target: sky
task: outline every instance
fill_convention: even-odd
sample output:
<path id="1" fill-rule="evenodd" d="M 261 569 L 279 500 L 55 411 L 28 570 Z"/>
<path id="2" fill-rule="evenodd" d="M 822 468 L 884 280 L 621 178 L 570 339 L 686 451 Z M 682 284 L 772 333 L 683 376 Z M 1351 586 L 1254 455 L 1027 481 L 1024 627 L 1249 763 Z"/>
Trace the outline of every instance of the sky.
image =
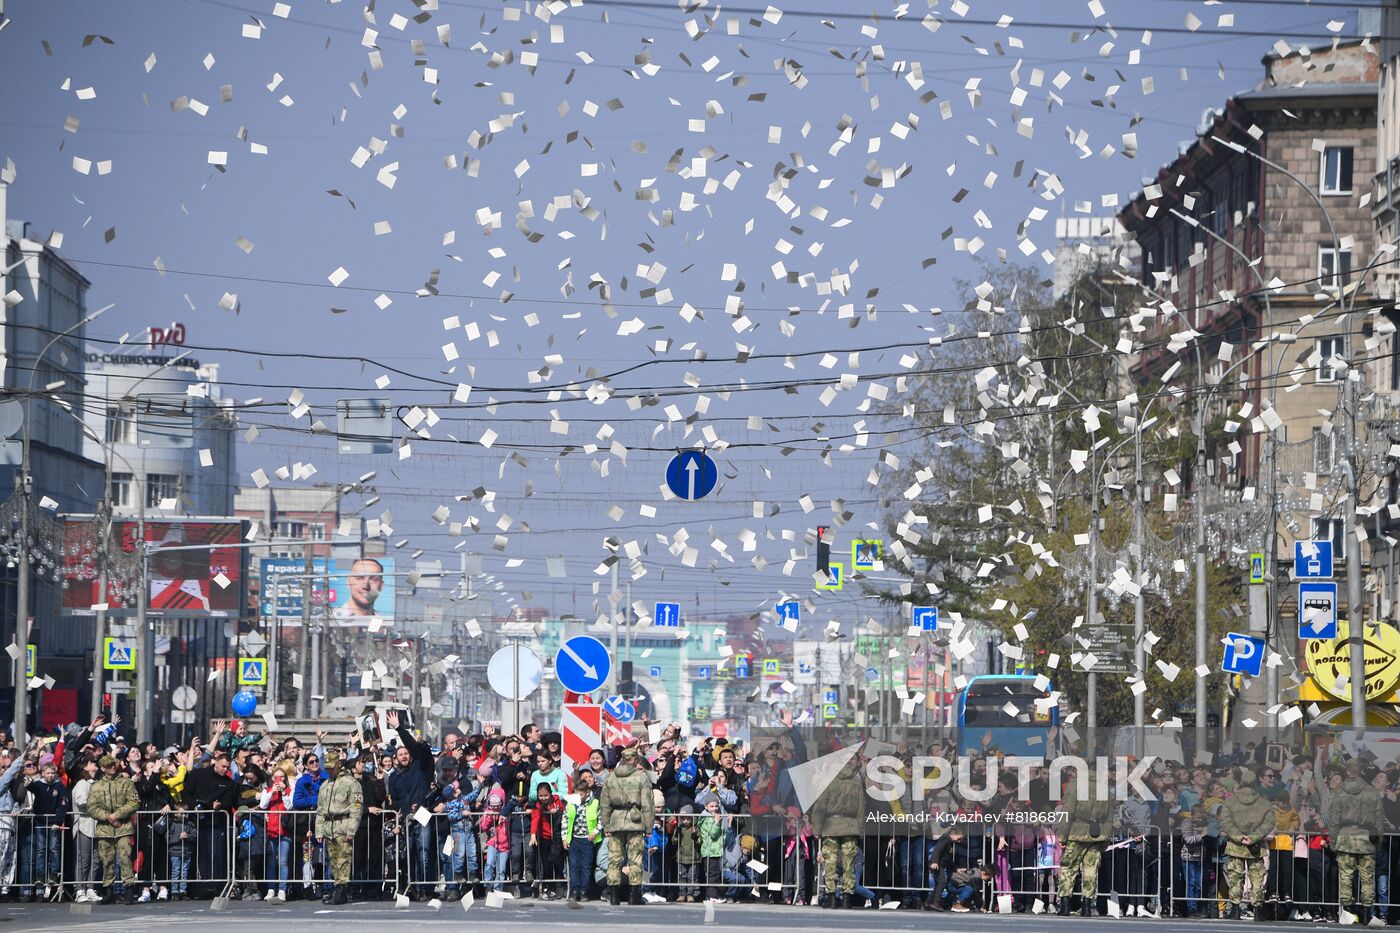
<path id="1" fill-rule="evenodd" d="M 679 600 L 686 616 L 761 610 L 785 593 L 820 599 L 819 615 L 847 624 L 878 612 L 858 587 L 813 595 L 808 532 L 849 509 L 835 551 L 885 522 L 871 475 L 928 455 L 908 421 L 875 416 L 901 377 L 947 359 L 928 339 L 976 329 L 962 310 L 999 250 L 1049 277 L 1057 216 L 1111 214 L 1191 138 L 1204 110 L 1257 83 L 1274 42 L 1318 46 L 1354 32 L 1355 6 L 1337 3 L 945 0 L 857 8 L 849 3 L 685 7 L 663 2 L 371 2 L 152 0 L 133 5 L 9 0 L 0 37 L 0 167 L 14 163 L 8 213 L 63 237 L 60 251 L 90 279 L 89 308 L 116 305 L 88 330 L 90 341 L 140 341 L 147 327 L 184 322 L 193 356 L 219 364 L 224 396 L 244 401 L 238 477 L 311 463 L 309 483 L 352 482 L 369 470 L 394 554 L 455 562 L 473 552 L 516 603 L 592 617 L 609 534 L 641 555 L 620 568 L 637 602 Z M 398 428 L 408 453 L 347 457 L 307 429 L 342 397 L 383 397 L 428 421 Z M 703 445 L 716 457 L 722 482 L 701 502 L 666 501 L 660 486 L 675 451 Z M 476 522 L 457 538 L 433 516 L 446 506 L 449 522 Z"/>

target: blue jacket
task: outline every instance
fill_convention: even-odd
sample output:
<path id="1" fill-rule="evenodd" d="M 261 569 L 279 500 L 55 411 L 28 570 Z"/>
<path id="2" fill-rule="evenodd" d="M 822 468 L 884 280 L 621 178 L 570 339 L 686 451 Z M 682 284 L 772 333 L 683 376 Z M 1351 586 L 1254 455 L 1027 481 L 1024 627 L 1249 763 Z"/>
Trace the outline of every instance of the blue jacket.
<path id="1" fill-rule="evenodd" d="M 293 799 L 293 807 L 297 810 L 313 810 L 317 808 L 319 790 L 328 777 L 325 771 L 320 771 L 314 778 L 309 774 L 304 774 L 299 778 L 294 786 Z"/>
<path id="2" fill-rule="evenodd" d="M 0 814 L 7 814 L 13 812 L 17 809 L 14 798 L 11 792 L 11 785 L 23 767 L 24 755 L 17 752 L 10 767 L 0 776 Z"/>

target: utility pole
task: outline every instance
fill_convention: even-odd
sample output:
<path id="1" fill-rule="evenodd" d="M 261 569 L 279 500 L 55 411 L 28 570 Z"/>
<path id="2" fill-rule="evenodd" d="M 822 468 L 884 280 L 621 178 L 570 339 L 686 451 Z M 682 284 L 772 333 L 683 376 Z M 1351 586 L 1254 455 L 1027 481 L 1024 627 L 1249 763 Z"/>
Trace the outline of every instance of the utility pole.
<path id="1" fill-rule="evenodd" d="M 1146 682 L 1145 631 L 1145 596 L 1144 587 L 1146 575 L 1145 549 L 1146 545 L 1142 459 L 1142 433 L 1141 408 L 1139 408 L 1137 421 L 1134 426 L 1134 505 L 1133 518 L 1137 592 L 1134 603 L 1134 668 L 1144 687 Z M 1141 761 L 1145 751 L 1145 690 L 1136 690 L 1134 694 L 1134 754 Z"/>
<path id="2" fill-rule="evenodd" d="M 17 748 L 23 749 L 27 740 L 27 659 L 30 567 L 29 552 L 30 468 L 28 411 L 26 411 L 25 430 L 21 471 L 16 477 L 14 495 L 20 497 L 19 559 L 16 592 L 16 643 L 20 651 L 13 664 L 14 682 L 14 740 Z"/>
<path id="3" fill-rule="evenodd" d="M 308 715 L 308 703 L 309 695 L 312 691 L 312 684 L 309 679 L 309 668 L 311 652 L 310 627 L 310 615 L 312 596 L 313 555 L 309 541 L 303 546 L 304 554 L 304 564 L 302 578 L 302 604 L 300 650 L 298 660 L 298 673 L 301 687 L 297 690 L 296 711 L 296 719 L 306 719 Z"/>
<path id="4" fill-rule="evenodd" d="M 1358 738 L 1365 733 L 1367 707 L 1365 692 L 1364 642 L 1360 545 L 1354 533 L 1356 516 L 1359 506 L 1360 464 L 1356 455 L 1357 437 L 1355 404 L 1356 396 L 1353 375 L 1356 371 L 1349 365 L 1343 375 L 1343 407 L 1348 423 L 1346 461 L 1347 496 L 1344 513 L 1344 545 L 1346 549 L 1348 600 L 1348 637 L 1350 650 L 1352 725 Z M 1348 333 L 1344 346 L 1350 349 L 1351 341 Z"/>
<path id="5" fill-rule="evenodd" d="M 614 554 L 614 560 L 611 570 L 611 590 L 609 599 L 611 622 L 610 655 L 612 659 L 608 681 L 608 693 L 615 696 L 619 665 L 617 661 L 618 633 L 618 572 L 617 553 L 615 549 Z"/>
<path id="6" fill-rule="evenodd" d="M 106 607 L 108 598 L 109 576 L 108 562 L 111 534 L 112 512 L 110 493 L 111 471 L 109 467 L 107 474 L 107 493 L 99 510 L 98 520 L 102 529 L 97 557 L 99 562 L 98 591 L 98 609 L 95 616 L 92 684 L 90 698 L 90 718 L 101 710 L 101 699 L 103 694 L 104 656 L 106 629 Z"/>
<path id="7" fill-rule="evenodd" d="M 1091 490 L 1092 498 L 1089 555 L 1089 571 L 1086 624 L 1091 628 L 1095 625 L 1098 614 L 1097 581 L 1097 556 L 1099 532 L 1099 501 L 1097 455 L 1097 445 L 1091 445 Z M 1086 723 L 1092 751 L 1097 723 L 1097 672 L 1090 669 L 1087 675 Z"/>
<path id="8" fill-rule="evenodd" d="M 1198 670 L 1206 665 L 1207 618 L 1206 545 L 1205 519 L 1206 467 L 1205 410 L 1198 400 L 1196 429 L 1197 439 L 1195 490 L 1195 590 L 1195 662 Z M 1208 750 L 1207 733 L 1207 680 L 1197 674 L 1195 686 L 1195 744 L 1196 760 L 1201 762 L 1203 753 Z"/>
<path id="9" fill-rule="evenodd" d="M 143 488 L 139 490 L 137 539 L 140 558 L 140 580 L 137 598 L 138 656 L 137 660 L 138 692 L 137 741 L 142 742 L 151 741 L 153 715 L 154 673 L 154 637 L 147 617 L 149 593 L 149 550 L 146 538 L 145 516 L 146 496 L 149 486 L 147 478 L 145 448 L 142 452 L 142 473 L 141 480 Z"/>

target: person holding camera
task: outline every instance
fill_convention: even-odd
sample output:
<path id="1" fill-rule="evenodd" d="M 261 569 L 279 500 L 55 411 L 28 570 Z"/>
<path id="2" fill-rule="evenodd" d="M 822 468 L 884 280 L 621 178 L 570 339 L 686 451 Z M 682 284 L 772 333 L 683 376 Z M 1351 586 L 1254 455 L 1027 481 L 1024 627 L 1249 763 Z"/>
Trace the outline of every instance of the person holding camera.
<path id="1" fill-rule="evenodd" d="M 1254 920 L 1262 922 L 1267 920 L 1267 912 L 1263 909 L 1267 866 L 1266 857 L 1267 845 L 1275 829 L 1276 821 L 1271 801 L 1259 793 L 1256 772 L 1246 768 L 1241 773 L 1239 786 L 1221 808 L 1220 831 L 1226 842 L 1225 849 L 1228 860 L 1226 871 L 1227 897 L 1230 903 L 1229 919 L 1239 919 L 1244 896 L 1243 887 L 1246 874 L 1250 882 Z"/>

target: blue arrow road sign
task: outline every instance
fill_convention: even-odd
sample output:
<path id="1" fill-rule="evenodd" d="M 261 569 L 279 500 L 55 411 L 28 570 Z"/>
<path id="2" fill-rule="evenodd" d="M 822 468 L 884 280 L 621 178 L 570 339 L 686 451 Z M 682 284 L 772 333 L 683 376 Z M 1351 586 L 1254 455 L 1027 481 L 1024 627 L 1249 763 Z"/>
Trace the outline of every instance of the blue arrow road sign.
<path id="1" fill-rule="evenodd" d="M 735 678 L 747 678 L 751 676 L 750 662 L 748 658 L 743 656 L 738 656 L 735 662 Z"/>
<path id="2" fill-rule="evenodd" d="M 1330 579 L 1334 576 L 1333 545 L 1332 541 L 1323 540 L 1319 541 L 1295 541 L 1295 554 L 1294 575 L 1295 579 Z"/>
<path id="3" fill-rule="evenodd" d="M 654 612 L 654 626 L 659 627 L 680 627 L 680 614 L 679 603 L 665 602 L 656 602 Z"/>
<path id="4" fill-rule="evenodd" d="M 697 678 L 701 680 L 707 680 L 711 679 L 712 673 L 712 666 L 704 665 L 697 668 Z"/>
<path id="5" fill-rule="evenodd" d="M 695 500 L 703 498 L 713 490 L 717 482 L 718 472 L 714 461 L 703 452 L 691 450 L 677 454 L 669 463 L 666 472 L 666 483 L 671 492 L 679 498 L 689 500 Z"/>
<path id="6" fill-rule="evenodd" d="M 658 678 L 662 677 L 662 668 L 659 666 L 649 666 L 649 675 L 654 678 Z"/>
<path id="7" fill-rule="evenodd" d="M 780 620 L 783 622 L 791 621 L 796 622 L 800 620 L 800 602 L 796 600 L 789 600 L 778 603 L 775 608 Z"/>
<path id="8" fill-rule="evenodd" d="M 938 607 L 913 607 L 913 626 L 927 632 L 932 632 L 938 630 Z"/>
<path id="9" fill-rule="evenodd" d="M 1226 637 L 1226 643 L 1222 667 L 1226 673 L 1243 674 L 1258 677 L 1261 671 L 1265 650 L 1265 639 L 1239 633 L 1229 633 Z"/>
<path id="10" fill-rule="evenodd" d="M 621 696 L 614 695 L 607 698 L 603 704 L 603 710 L 610 718 L 619 723 L 630 723 L 636 716 L 636 707 Z"/>
<path id="11" fill-rule="evenodd" d="M 611 660 L 606 646 L 596 638 L 589 636 L 577 636 L 566 641 L 559 650 L 555 658 L 556 676 L 565 689 L 577 693 L 590 693 L 604 684 L 608 679 L 611 667 Z"/>
<path id="12" fill-rule="evenodd" d="M 1337 637 L 1337 619 L 1338 583 L 1330 581 L 1302 582 L 1298 583 L 1299 635 L 1300 639 L 1333 639 Z"/>

